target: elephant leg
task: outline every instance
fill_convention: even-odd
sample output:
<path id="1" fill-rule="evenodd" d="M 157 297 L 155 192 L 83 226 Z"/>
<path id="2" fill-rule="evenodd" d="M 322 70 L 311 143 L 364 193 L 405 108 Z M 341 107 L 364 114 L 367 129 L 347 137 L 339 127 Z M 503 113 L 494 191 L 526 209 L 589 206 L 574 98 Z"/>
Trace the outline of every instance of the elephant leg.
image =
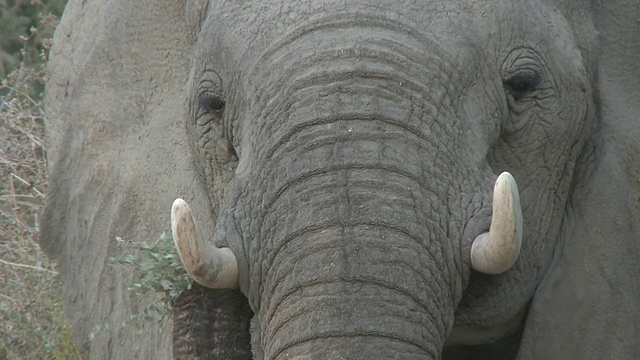
<path id="1" fill-rule="evenodd" d="M 492 343 L 476 345 L 458 345 L 443 348 L 442 360 L 507 360 L 516 359 L 522 336 L 523 328 L 517 331 L 502 338 Z"/>
<path id="2" fill-rule="evenodd" d="M 205 359 L 218 359 L 243 360 L 252 358 L 250 340 L 249 324 L 253 315 L 246 298 L 238 289 L 208 289 L 194 282 L 192 289 L 186 291 L 180 295 L 173 307 L 173 353 L 174 359 L 186 360 Z"/>

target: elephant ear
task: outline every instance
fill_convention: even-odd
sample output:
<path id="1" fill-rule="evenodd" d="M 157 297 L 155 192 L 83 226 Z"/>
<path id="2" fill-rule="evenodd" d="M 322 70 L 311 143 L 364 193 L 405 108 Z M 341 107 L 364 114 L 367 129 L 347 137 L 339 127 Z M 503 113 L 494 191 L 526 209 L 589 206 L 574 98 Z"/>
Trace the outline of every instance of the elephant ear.
<path id="1" fill-rule="evenodd" d="M 520 352 L 521 358 L 546 359 L 573 358 L 577 359 L 636 358 L 640 351 L 640 239 L 640 24 L 640 6 L 637 1 L 605 0 L 593 2 L 593 16 L 599 39 L 596 47 L 597 71 L 595 78 L 595 98 L 597 122 L 591 139 L 581 159 L 564 223 L 564 230 L 559 240 L 553 263 L 545 279 L 539 286 L 531 304 Z"/>
<path id="2" fill-rule="evenodd" d="M 191 47 L 197 34 L 198 11 L 189 8 L 185 2 L 168 0 L 116 1 L 73 1 L 68 4 L 54 38 L 46 94 L 48 160 L 51 167 L 46 207 L 41 219 L 40 244 L 48 254 L 57 258 L 64 285 L 64 303 L 75 341 L 95 359 L 171 358 L 171 323 L 167 321 L 129 322 L 130 316 L 138 314 L 154 299 L 137 299 L 127 289 L 132 280 L 131 269 L 113 267 L 108 264 L 109 257 L 118 255 L 120 250 L 115 241 L 116 236 L 135 241 L 156 242 L 162 232 L 169 229 L 171 203 L 178 196 L 189 201 L 203 225 L 212 224 L 209 199 L 194 171 L 187 144 L 184 117 L 185 84 L 188 80 Z M 197 6 L 205 1 L 195 0 L 189 4 Z M 212 229 L 204 227 L 204 233 L 210 233 Z"/>

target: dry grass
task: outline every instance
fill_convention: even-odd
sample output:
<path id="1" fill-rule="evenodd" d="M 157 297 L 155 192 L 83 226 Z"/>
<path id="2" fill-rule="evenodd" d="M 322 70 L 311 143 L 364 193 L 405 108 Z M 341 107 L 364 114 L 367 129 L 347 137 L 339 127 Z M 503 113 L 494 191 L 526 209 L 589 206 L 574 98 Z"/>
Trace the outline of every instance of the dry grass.
<path id="1" fill-rule="evenodd" d="M 1 82 L 0 94 L 7 93 L 0 100 L 0 298 L 0 359 L 82 359 L 73 344 L 62 305 L 60 279 L 54 262 L 44 255 L 37 244 L 38 228 L 38 215 L 43 207 L 47 181 L 45 149 L 43 141 L 44 125 L 41 102 L 30 97 L 31 89 L 44 79 L 44 66 L 37 68 L 26 68 L 24 64 Z"/>

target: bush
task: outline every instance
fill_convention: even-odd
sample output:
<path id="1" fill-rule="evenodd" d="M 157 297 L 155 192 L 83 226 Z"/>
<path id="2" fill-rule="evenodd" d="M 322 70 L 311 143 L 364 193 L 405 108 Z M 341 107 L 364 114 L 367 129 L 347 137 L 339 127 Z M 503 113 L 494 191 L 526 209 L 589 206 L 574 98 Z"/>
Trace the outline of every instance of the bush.
<path id="1" fill-rule="evenodd" d="M 42 115 L 42 104 L 30 96 L 32 84 L 43 81 L 43 68 L 30 68 L 21 63 L 20 68 L 9 75 L 0 87 L 7 95 L 0 97 L 0 179 L 0 283 L 0 327 L 0 333 L 4 334 L 0 340 L 0 359 L 66 359 L 81 358 L 74 346 L 67 326 L 61 299 L 61 283 L 54 264 L 41 251 L 37 243 L 38 227 L 38 214 L 43 206 L 47 180 L 45 151 L 43 144 L 44 125 Z"/>
<path id="2" fill-rule="evenodd" d="M 37 243 L 38 227 L 38 214 L 43 206 L 47 180 L 45 151 L 43 142 L 44 124 L 40 97 L 44 81 L 44 65 L 54 23 L 50 16 L 38 16 L 42 10 L 54 5 L 33 6 L 20 1 L 0 1 L 0 61 L 0 73 L 3 79 L 0 84 L 0 191 L 0 335 L 0 359 L 83 359 L 73 344 L 62 305 L 61 282 L 54 263 L 42 253 Z M 41 31 L 39 26 L 45 26 L 45 21 L 50 30 Z M 17 46 L 19 50 L 17 58 L 12 55 Z"/>
<path id="3" fill-rule="evenodd" d="M 192 281 L 181 262 L 172 238 L 163 232 L 157 241 L 151 244 L 144 241 L 138 243 L 117 237 L 116 241 L 123 250 L 123 255 L 109 258 L 110 266 L 125 266 L 131 268 L 134 272 L 133 280 L 129 285 L 128 289 L 138 296 L 152 296 L 156 294 L 161 294 L 160 303 L 152 303 L 137 314 L 131 320 L 142 318 L 146 320 L 160 320 L 171 315 L 172 308 L 183 291 L 191 289 Z"/>
<path id="4" fill-rule="evenodd" d="M 67 0 L 0 0 L 0 50 L 0 79 L 6 77 L 21 66 L 29 68 L 37 68 L 43 64 L 42 54 L 48 49 L 53 32 L 57 23 L 55 19 L 59 19 Z M 35 83 L 29 89 L 31 97 L 39 99 L 44 87 L 43 83 Z M 6 95 L 7 88 L 0 90 L 0 95 Z"/>

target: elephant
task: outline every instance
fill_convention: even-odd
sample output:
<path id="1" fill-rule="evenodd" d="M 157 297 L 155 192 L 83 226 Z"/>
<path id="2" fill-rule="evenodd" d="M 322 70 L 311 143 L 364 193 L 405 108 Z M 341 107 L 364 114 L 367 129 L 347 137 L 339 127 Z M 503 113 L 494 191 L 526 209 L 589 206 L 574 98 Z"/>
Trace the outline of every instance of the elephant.
<path id="1" fill-rule="evenodd" d="M 41 218 L 41 247 L 57 259 L 64 284 L 64 303 L 76 343 L 94 359 L 172 358 L 349 359 L 635 359 L 640 353 L 640 108 L 640 6 L 636 1 L 499 0 L 485 1 L 291 0 L 287 1 L 113 0 L 109 1 L 69 1 L 55 34 L 46 89 L 47 140 L 50 175 L 46 205 Z M 140 241 L 155 238 L 170 225 L 182 263 L 195 282 L 176 302 L 172 319 L 145 323 L 142 330 L 123 325 L 99 331 L 100 324 L 120 324 L 152 299 L 137 299 L 126 290 L 132 274 L 107 263 L 118 251 L 115 236 Z"/>

